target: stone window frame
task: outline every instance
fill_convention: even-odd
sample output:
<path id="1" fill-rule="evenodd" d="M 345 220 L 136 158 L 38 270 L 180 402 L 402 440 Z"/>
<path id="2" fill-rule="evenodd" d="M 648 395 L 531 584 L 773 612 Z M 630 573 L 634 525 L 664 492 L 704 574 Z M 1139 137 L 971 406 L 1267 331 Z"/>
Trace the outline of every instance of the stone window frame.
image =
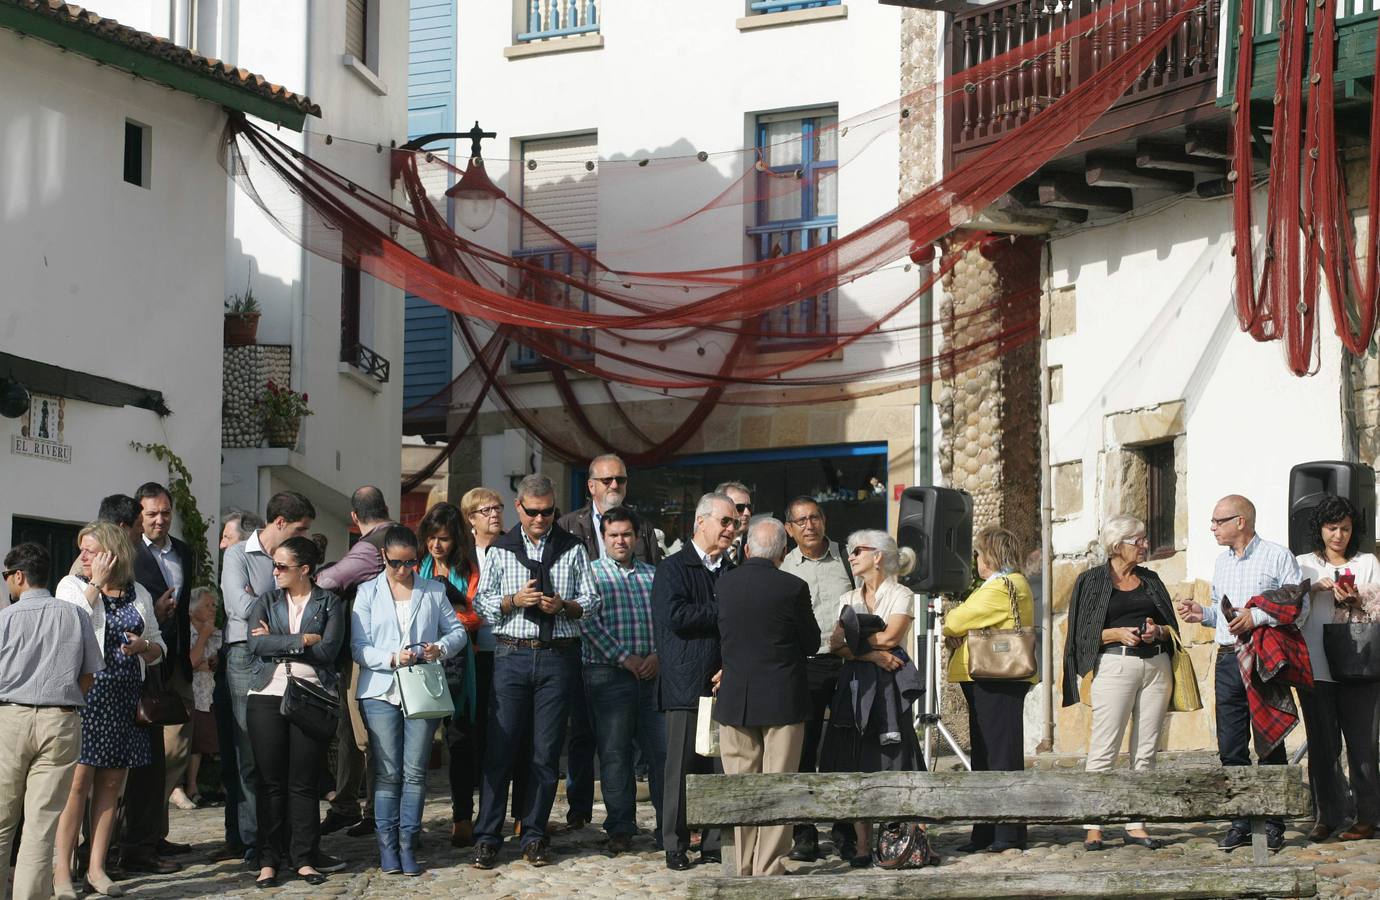
<path id="1" fill-rule="evenodd" d="M 1104 418 L 1106 440 L 1101 454 L 1098 490 L 1099 528 L 1114 515 L 1127 513 L 1149 523 L 1150 475 L 1146 459 L 1146 449 L 1172 443 L 1175 475 L 1173 541 L 1169 547 L 1151 548 L 1151 560 L 1168 559 L 1187 550 L 1188 538 L 1185 403 L 1181 399 L 1156 404 L 1107 413 Z"/>

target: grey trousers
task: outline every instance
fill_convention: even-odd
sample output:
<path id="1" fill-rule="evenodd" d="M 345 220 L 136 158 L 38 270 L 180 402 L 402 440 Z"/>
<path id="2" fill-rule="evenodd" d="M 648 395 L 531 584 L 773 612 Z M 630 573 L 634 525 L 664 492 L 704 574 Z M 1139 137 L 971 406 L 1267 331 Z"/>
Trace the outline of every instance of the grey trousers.
<path id="1" fill-rule="evenodd" d="M 691 773 L 701 774 L 722 773 L 721 760 L 702 757 L 694 752 L 697 712 L 693 710 L 668 710 L 665 714 L 666 742 L 666 757 L 664 773 L 662 814 L 664 850 L 685 852 L 689 849 L 690 835 L 685 813 L 686 793 L 686 776 Z M 701 852 L 719 852 L 721 840 L 719 829 L 707 829 L 702 835 Z"/>
<path id="2" fill-rule="evenodd" d="M 241 840 L 248 847 L 257 847 L 257 777 L 252 747 L 249 740 L 247 720 L 248 692 L 251 687 L 252 675 L 250 667 L 253 659 L 245 643 L 238 643 L 228 648 L 226 659 L 228 684 L 235 727 L 235 740 L 240 781 L 238 821 Z"/>

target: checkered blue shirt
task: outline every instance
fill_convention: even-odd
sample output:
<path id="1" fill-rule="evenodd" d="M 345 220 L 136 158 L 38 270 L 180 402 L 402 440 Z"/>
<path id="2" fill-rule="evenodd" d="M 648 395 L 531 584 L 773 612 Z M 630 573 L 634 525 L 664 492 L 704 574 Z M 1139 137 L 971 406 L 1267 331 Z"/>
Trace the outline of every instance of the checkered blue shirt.
<path id="1" fill-rule="evenodd" d="M 492 623 L 495 636 L 526 640 L 539 638 L 539 626 L 524 616 L 522 609 L 515 608 L 505 616 L 500 610 L 503 597 L 517 593 L 533 578 L 530 570 L 509 550 L 491 545 L 476 596 L 476 608 L 482 617 Z M 551 573 L 553 588 L 562 598 L 577 603 L 584 611 L 585 618 L 598 612 L 601 602 L 590 572 L 590 566 L 584 545 L 577 543 L 553 562 Z M 553 637 L 557 639 L 581 637 L 580 623 L 558 613 L 554 618 Z M 545 535 L 539 543 L 533 544 L 524 531 L 520 536 L 530 559 L 540 560 L 547 539 Z"/>
<path id="2" fill-rule="evenodd" d="M 1219 645 L 1234 646 L 1238 639 L 1228 631 L 1228 621 L 1218 613 L 1221 597 L 1226 596 L 1234 608 L 1243 608 L 1252 597 L 1284 585 L 1299 583 L 1303 577 L 1296 558 L 1286 547 L 1264 540 L 1256 535 L 1238 558 L 1229 546 L 1216 560 L 1212 584 L 1212 606 L 1204 609 L 1203 625 L 1215 626 L 1215 640 Z M 1251 609 L 1257 625 L 1277 625 L 1277 620 L 1258 609 Z M 1296 624 L 1301 625 L 1308 615 L 1309 601 L 1306 594 Z"/>
<path id="3" fill-rule="evenodd" d="M 592 575 L 602 602 L 602 608 L 593 615 L 586 615 L 580 622 L 584 635 L 582 658 L 586 664 L 621 665 L 630 655 L 645 656 L 655 652 L 651 606 L 651 594 L 656 568 L 633 556 L 633 567 L 629 569 L 608 558 L 601 558 L 591 563 Z"/>

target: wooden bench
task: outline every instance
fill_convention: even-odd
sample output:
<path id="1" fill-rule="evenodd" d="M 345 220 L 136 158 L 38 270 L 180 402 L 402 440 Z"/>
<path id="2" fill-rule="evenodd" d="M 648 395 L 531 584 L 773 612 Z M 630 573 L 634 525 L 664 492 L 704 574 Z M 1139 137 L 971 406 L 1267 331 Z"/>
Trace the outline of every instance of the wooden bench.
<path id="1" fill-rule="evenodd" d="M 960 898 L 1017 897 L 1102 898 L 1315 897 L 1316 877 L 1312 867 L 1270 863 L 1264 828 L 1266 816 L 1293 817 L 1311 813 L 1312 801 L 1298 765 L 1092 773 L 1080 771 L 859 773 L 688 776 L 687 819 L 696 827 L 723 827 L 723 877 L 697 879 L 689 884 L 692 898 L 748 897 L 763 898 L 889 897 Z M 731 825 L 766 825 L 839 820 L 905 821 L 951 824 L 981 822 L 1080 825 L 1088 821 L 1109 824 L 1137 821 L 1187 823 L 1241 818 L 1252 822 L 1252 865 L 1207 865 L 1172 870 L 1060 871 L 946 871 L 944 866 L 896 872 L 863 871 L 849 874 L 809 874 L 748 878 L 735 875 Z"/>

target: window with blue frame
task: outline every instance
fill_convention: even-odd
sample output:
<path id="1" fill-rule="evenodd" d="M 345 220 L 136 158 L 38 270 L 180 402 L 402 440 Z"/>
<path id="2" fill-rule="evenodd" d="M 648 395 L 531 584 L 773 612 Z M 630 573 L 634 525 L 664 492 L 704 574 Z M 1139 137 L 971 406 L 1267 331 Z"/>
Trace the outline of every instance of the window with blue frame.
<path id="1" fill-rule="evenodd" d="M 842 5 L 842 0 L 751 0 L 749 7 L 752 14 L 759 14 L 785 12 Z"/>
<path id="2" fill-rule="evenodd" d="M 515 40 L 521 43 L 586 34 L 595 34 L 599 32 L 601 19 L 600 0 L 516 0 L 526 23 L 526 30 L 519 30 Z"/>
<path id="3" fill-rule="evenodd" d="M 837 237 L 837 108 L 818 109 L 761 115 L 757 119 L 756 149 L 765 171 L 760 172 L 756 219 L 758 224 L 748 229 L 757 261 L 764 261 L 824 245 Z M 760 344 L 794 346 L 830 338 L 836 331 L 836 291 L 831 290 L 767 314 L 760 322 Z"/>

